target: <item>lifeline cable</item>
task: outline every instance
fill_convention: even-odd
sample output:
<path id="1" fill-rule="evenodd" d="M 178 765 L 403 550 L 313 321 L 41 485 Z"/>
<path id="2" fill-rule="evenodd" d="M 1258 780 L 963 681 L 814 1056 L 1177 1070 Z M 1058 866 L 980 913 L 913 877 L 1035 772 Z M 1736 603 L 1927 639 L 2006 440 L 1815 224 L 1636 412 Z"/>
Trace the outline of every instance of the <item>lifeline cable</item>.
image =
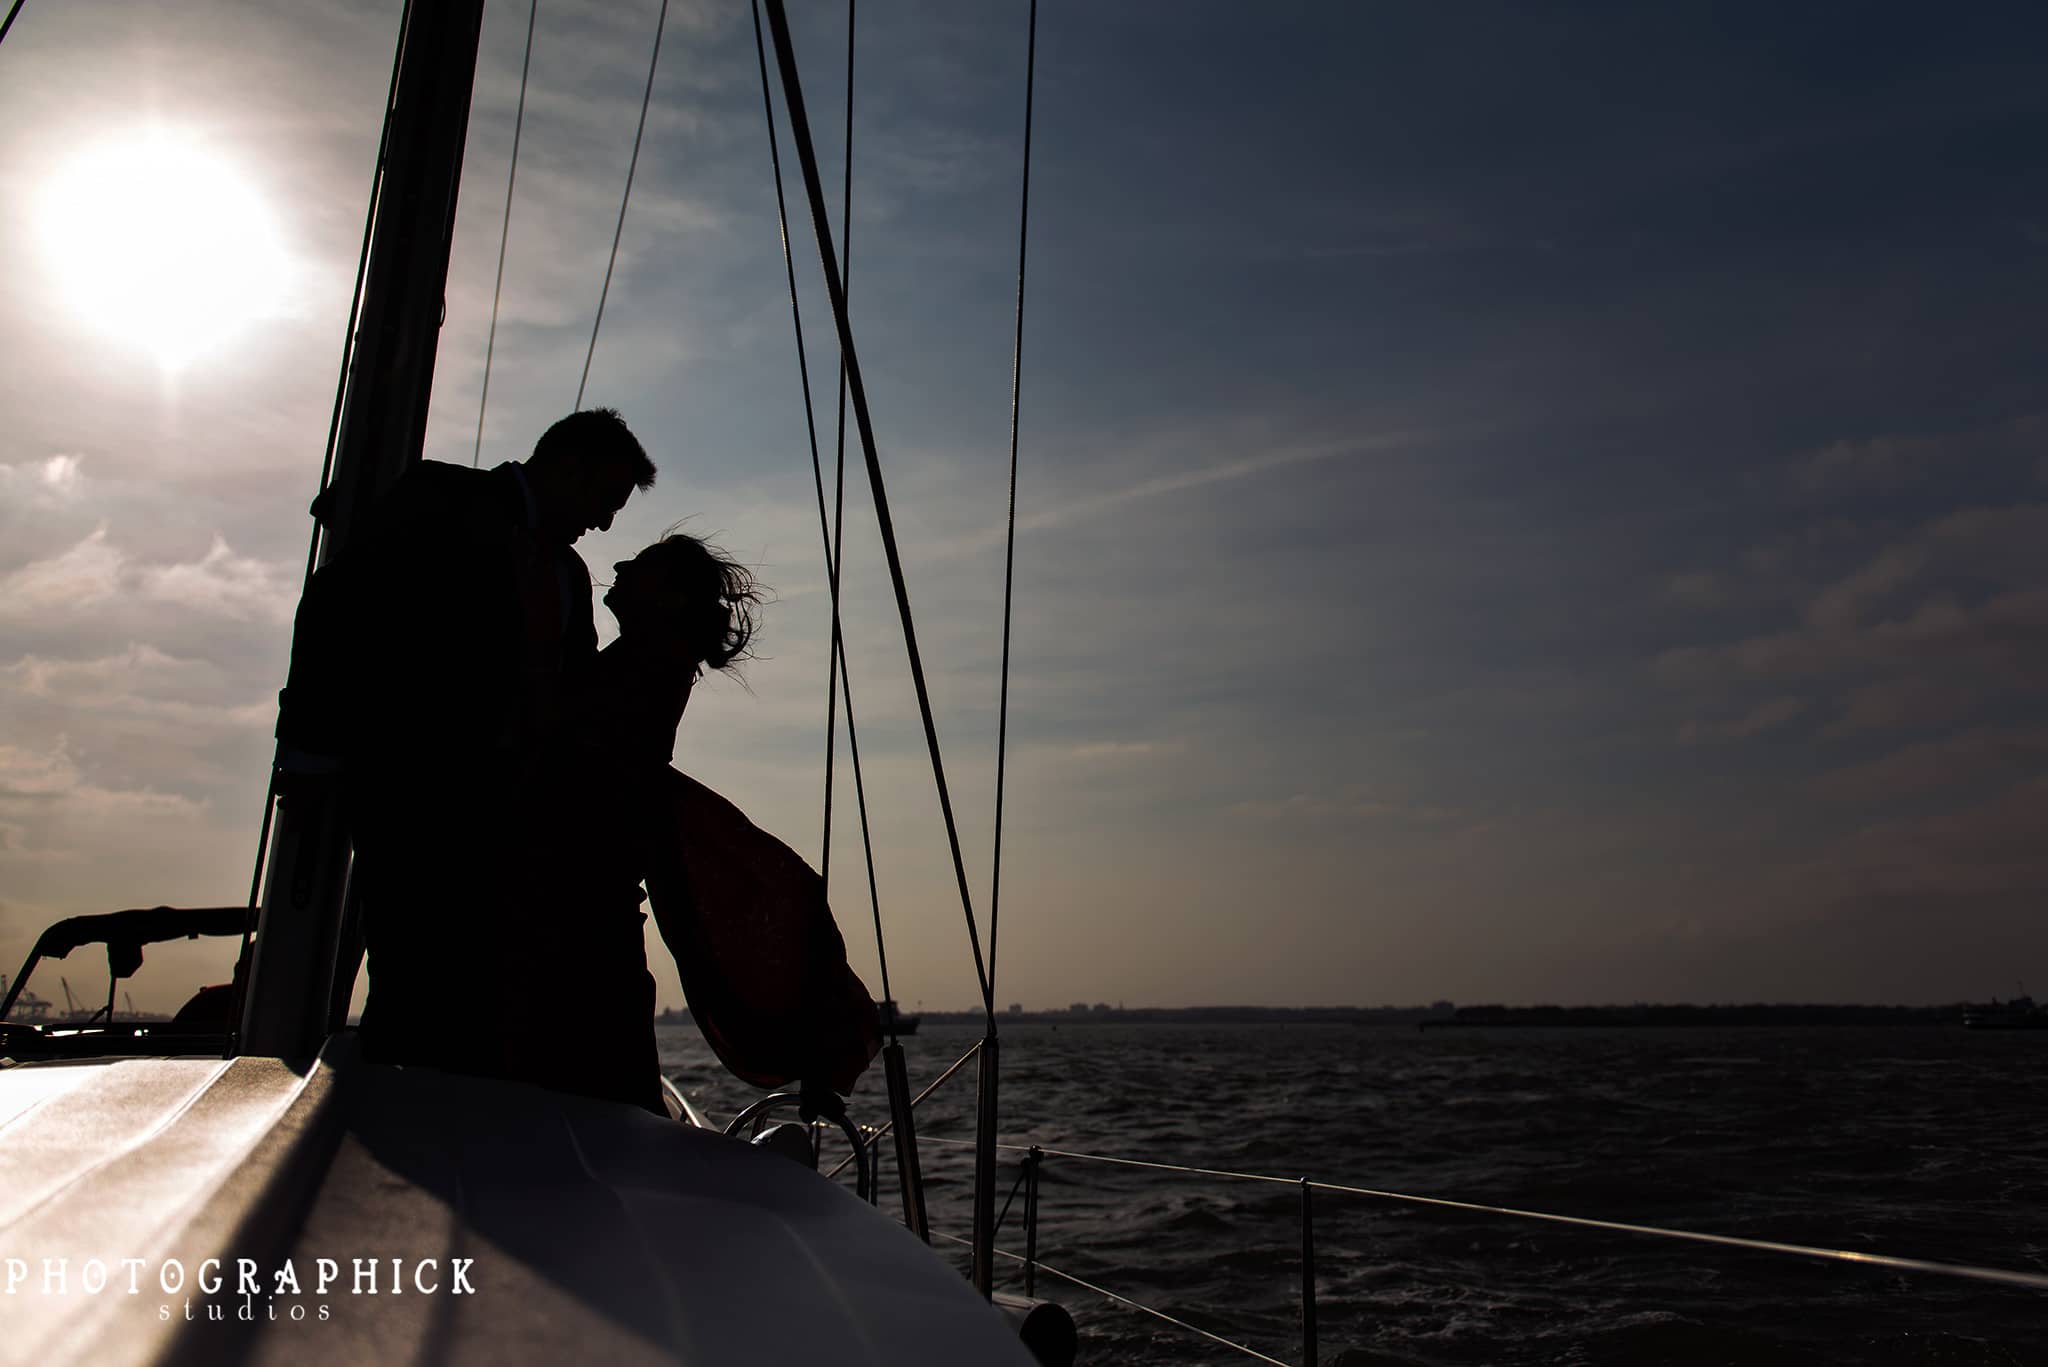
<path id="1" fill-rule="evenodd" d="M 834 603 L 831 648 L 837 676 L 828 678 L 828 744 L 822 882 L 829 869 L 832 783 L 831 779 L 833 683 L 845 686 L 847 702 L 847 727 L 867 868 L 884 1001 L 892 998 L 879 906 L 878 885 L 850 689 L 850 675 L 844 668 L 843 643 L 837 611 L 839 570 L 833 535 L 826 521 L 824 491 L 797 286 L 789 240 L 777 135 L 756 0 L 752 10 L 778 212 L 778 222 L 791 303 L 801 383 L 827 571 Z M 888 1027 L 892 1040 L 897 1033 L 892 1020 Z"/>
<path id="2" fill-rule="evenodd" d="M 909 1103 L 912 1110 L 965 1065 L 979 1054 L 981 1042 L 977 1041 L 959 1058 L 930 1083 Z M 869 1127 L 868 1142 L 876 1144 L 891 1131 L 895 1123 L 893 1117 L 878 1127 Z M 850 1155 L 826 1174 L 828 1178 L 837 1176 L 852 1159 Z"/>
<path id="3" fill-rule="evenodd" d="M 520 80 L 501 234 L 501 240 L 481 388 L 475 446 L 473 450 L 472 467 L 476 468 L 479 463 L 489 383 L 509 235 L 509 228 L 523 119 L 523 109 L 527 89 L 538 0 L 530 0 L 529 18 Z"/>
<path id="4" fill-rule="evenodd" d="M 1306 1181 L 1311 1189 L 1409 1204 L 1686 1241 L 1940 1275 L 2048 1291 L 2048 1274 L 1867 1253 L 1542 1212 L 1333 1183 Z M 998 1149 L 1028 1153 L 1034 1148 L 1046 1155 L 1234 1180 L 1301 1186 L 1304 1179 L 1282 1177 L 1069 1151 L 1043 1146 L 999 1144 Z M 972 1141 L 922 1135 L 922 1141 L 972 1149 Z"/>
<path id="5" fill-rule="evenodd" d="M 1262 1362 L 1278 1367 L 1292 1367 L 1282 1360 L 1265 1355 L 1245 1345 L 1226 1338 L 1053 1267 L 1040 1260 L 1033 1260 L 1037 1270 L 1053 1275 L 1123 1306 L 1154 1316 L 1170 1324 L 1189 1331 Z M 1022 1255 L 999 1248 L 993 1251 L 998 1255 L 1020 1263 L 1027 1261 Z M 968 1242 L 955 1235 L 937 1231 L 939 1237 L 964 1246 Z"/>
<path id="6" fill-rule="evenodd" d="M 589 374 L 622 233 L 654 83 L 669 0 L 662 0 L 655 33 L 646 84 L 613 242 L 611 247 L 585 362 L 573 408 L 580 410 Z"/>

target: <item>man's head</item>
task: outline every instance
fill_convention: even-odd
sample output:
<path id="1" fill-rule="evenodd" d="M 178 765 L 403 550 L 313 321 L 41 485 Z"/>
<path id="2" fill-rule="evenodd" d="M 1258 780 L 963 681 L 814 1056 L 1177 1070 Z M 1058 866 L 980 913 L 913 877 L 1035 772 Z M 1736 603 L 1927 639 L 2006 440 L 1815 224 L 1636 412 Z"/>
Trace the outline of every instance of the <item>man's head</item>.
<path id="1" fill-rule="evenodd" d="M 524 466 L 535 498 L 541 535 L 565 544 L 572 543 L 588 530 L 607 530 L 635 488 L 647 489 L 655 482 L 655 467 L 615 409 L 600 408 L 577 412 L 555 423 L 542 435 Z"/>

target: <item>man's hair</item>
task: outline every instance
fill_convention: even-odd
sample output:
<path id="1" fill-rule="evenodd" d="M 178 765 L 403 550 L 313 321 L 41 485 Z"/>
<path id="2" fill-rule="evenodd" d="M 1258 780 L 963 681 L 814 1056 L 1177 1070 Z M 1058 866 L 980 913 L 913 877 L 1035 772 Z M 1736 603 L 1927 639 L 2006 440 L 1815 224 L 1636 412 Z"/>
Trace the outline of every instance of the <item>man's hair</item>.
<path id="1" fill-rule="evenodd" d="M 616 409 L 598 408 L 576 412 L 552 424 L 537 441 L 530 460 L 545 465 L 606 461 L 614 461 L 630 470 L 637 488 L 643 491 L 655 484 L 656 472 L 653 464 Z"/>

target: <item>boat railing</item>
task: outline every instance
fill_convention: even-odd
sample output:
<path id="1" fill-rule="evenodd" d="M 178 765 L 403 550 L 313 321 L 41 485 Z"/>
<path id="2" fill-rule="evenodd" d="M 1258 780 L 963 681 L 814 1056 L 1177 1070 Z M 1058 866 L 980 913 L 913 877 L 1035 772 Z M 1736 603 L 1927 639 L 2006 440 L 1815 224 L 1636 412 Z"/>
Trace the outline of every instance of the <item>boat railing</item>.
<path id="1" fill-rule="evenodd" d="M 1041 1271 L 1116 1304 L 1153 1317 L 1256 1360 L 1286 1367 L 1290 1364 L 1044 1262 L 1038 1253 L 1040 1173 L 1047 1158 L 1147 1170 L 1212 1180 L 1290 1186 L 1299 1192 L 1298 1218 L 1301 1252 L 1298 1265 L 1303 1367 L 1317 1367 L 1318 1329 L 1316 1306 L 1315 1193 L 1666 1240 L 1686 1242 L 1910 1273 L 1963 1279 L 2048 1292 L 2048 1273 L 1964 1264 L 1610 1220 L 1309 1179 L 1094 1153 L 1035 1144 L 997 1143 L 997 1150 L 1021 1155 L 1013 1185 L 994 1226 L 999 1234 L 1019 1193 L 1025 1195 L 1022 1220 L 1025 1251 L 997 1248 L 996 1255 L 1021 1266 L 1025 1297 L 1036 1295 L 1036 1277 Z M 862 1160 L 862 1198 L 875 1201 L 878 1185 L 877 1148 L 894 1122 L 859 1127 L 863 1143 L 824 1175 L 834 1178 L 858 1157 Z M 979 1053 L 979 1041 L 909 1101 L 912 1108 L 931 1096 Z M 919 1142 L 973 1151 L 974 1141 L 921 1133 Z M 935 1229 L 931 1237 L 969 1248 L 970 1241 Z M 765 1103 L 756 1102 L 725 1128 L 730 1133 Z M 684 1100 L 685 1114 L 694 1124 L 707 1125 L 701 1113 Z"/>
<path id="2" fill-rule="evenodd" d="M 908 1109 L 913 1110 L 980 1054 L 982 1042 L 977 1040 L 969 1049 L 944 1070 L 907 1103 Z M 873 1166 L 875 1152 L 881 1140 L 893 1131 L 897 1123 L 897 1117 L 893 1116 L 878 1126 L 862 1126 L 868 1163 Z M 836 1177 L 857 1156 L 850 1154 L 826 1173 L 826 1177 Z"/>
<path id="3" fill-rule="evenodd" d="M 1141 1169 L 1215 1180 L 1290 1186 L 1299 1190 L 1300 1286 L 1303 1367 L 1315 1367 L 1318 1360 L 1316 1300 L 1317 1270 L 1314 1235 L 1315 1192 L 1405 1205 L 1790 1256 L 1826 1262 L 1961 1279 L 2048 1292 L 2048 1273 L 1864 1252 L 1539 1211 L 1339 1183 L 1084 1152 L 1037 1144 L 997 1144 L 1000 1151 L 1020 1154 L 1018 1185 L 1029 1193 L 1024 1209 L 1024 1253 L 998 1248 L 997 1255 L 1023 1266 L 1026 1296 L 1033 1294 L 1035 1274 L 1042 1271 L 1120 1305 L 1152 1316 L 1259 1361 L 1292 1367 L 1278 1359 L 1049 1265 L 1038 1256 L 1039 1203 L 1036 1198 L 1042 1164 L 1049 1158 Z M 973 1141 L 926 1134 L 920 1142 L 972 1150 Z M 935 1232 L 936 1237 L 965 1246 L 959 1237 Z"/>
<path id="4" fill-rule="evenodd" d="M 661 1078 L 661 1084 L 664 1095 L 673 1104 L 677 1118 L 687 1125 L 701 1129 L 717 1129 L 704 1112 L 697 1107 L 674 1081 L 665 1074 Z"/>

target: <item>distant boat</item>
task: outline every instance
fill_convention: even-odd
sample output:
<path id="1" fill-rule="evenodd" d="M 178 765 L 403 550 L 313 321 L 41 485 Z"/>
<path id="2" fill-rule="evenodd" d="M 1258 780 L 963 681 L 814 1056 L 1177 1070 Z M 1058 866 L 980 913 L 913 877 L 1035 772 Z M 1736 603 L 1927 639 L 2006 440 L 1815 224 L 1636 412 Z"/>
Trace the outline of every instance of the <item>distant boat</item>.
<path id="1" fill-rule="evenodd" d="M 1965 1007 L 1962 1022 L 1966 1029 L 2048 1029 L 2048 1009 L 2038 1005 L 2026 994 L 2007 1001 Z"/>
<path id="2" fill-rule="evenodd" d="M 885 1034 L 908 1035 L 915 1034 L 921 1021 L 921 1015 L 901 1013 L 893 998 L 878 1003 L 882 1029 Z"/>

